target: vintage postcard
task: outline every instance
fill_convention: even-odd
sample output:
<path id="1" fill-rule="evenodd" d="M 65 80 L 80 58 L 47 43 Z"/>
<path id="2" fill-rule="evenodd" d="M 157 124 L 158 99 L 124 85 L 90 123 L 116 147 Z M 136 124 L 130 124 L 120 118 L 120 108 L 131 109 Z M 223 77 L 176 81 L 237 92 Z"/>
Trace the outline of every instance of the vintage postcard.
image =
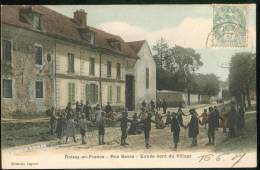
<path id="1" fill-rule="evenodd" d="M 215 4 L 191 5 L 170 4 L 166 5 L 1 5 L 1 161 L 2 169 L 20 169 L 133 168 L 210 168 L 257 167 L 256 81 L 256 4 Z"/>

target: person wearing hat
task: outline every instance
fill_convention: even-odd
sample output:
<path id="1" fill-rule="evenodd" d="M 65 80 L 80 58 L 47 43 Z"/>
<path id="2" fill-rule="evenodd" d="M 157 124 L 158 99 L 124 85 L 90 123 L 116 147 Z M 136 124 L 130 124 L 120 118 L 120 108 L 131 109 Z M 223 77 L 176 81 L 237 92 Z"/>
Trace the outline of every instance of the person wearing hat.
<path id="1" fill-rule="evenodd" d="M 177 149 L 177 146 L 179 141 L 180 127 L 180 123 L 178 118 L 178 114 L 174 112 L 172 112 L 172 117 L 170 123 L 171 121 L 171 131 L 173 134 L 173 136 L 174 148 Z"/>
<path id="2" fill-rule="evenodd" d="M 127 123 L 132 121 L 126 117 L 128 117 L 128 111 L 126 107 L 126 109 L 123 113 L 122 111 L 122 117 L 118 120 L 122 122 L 120 123 L 121 131 L 121 144 L 120 144 L 121 146 L 128 145 L 130 145 L 126 142 L 127 136 L 127 126 L 128 128 Z"/>
<path id="3" fill-rule="evenodd" d="M 99 139 L 99 145 L 105 144 L 104 140 L 105 130 L 105 123 L 104 116 L 104 112 L 101 111 L 99 107 L 99 112 L 101 112 L 97 115 L 96 120 L 96 122 L 98 130 L 98 135 L 99 133 L 98 137 L 99 135 L 98 141 Z"/>
<path id="4" fill-rule="evenodd" d="M 87 120 L 85 114 L 81 114 L 80 121 L 79 119 L 79 124 L 80 132 L 82 140 L 82 144 L 86 144 L 85 137 L 86 137 L 87 127 Z"/>
<path id="5" fill-rule="evenodd" d="M 208 136 L 209 142 L 205 145 L 214 145 L 215 139 L 215 128 L 217 127 L 216 118 L 216 113 L 212 107 L 210 107 L 209 110 L 208 119 L 207 117 L 206 123 L 208 123 Z"/>
<path id="6" fill-rule="evenodd" d="M 151 113 L 149 113 L 145 112 L 144 117 L 144 121 L 143 119 L 144 124 L 143 131 L 144 129 L 145 144 L 145 146 L 147 149 L 151 147 L 151 145 L 149 143 L 150 133 L 151 129 L 151 125 L 152 121 L 153 123 L 157 123 L 155 121 L 150 118 L 152 117 Z"/>
<path id="7" fill-rule="evenodd" d="M 194 147 L 192 146 L 197 146 L 197 136 L 199 133 L 199 120 L 196 114 L 196 113 L 195 109 L 190 109 L 189 111 L 191 115 L 191 117 L 190 122 L 186 125 L 186 129 L 187 127 L 189 132 L 189 137 L 192 138 L 192 142 L 191 146 Z"/>
<path id="8" fill-rule="evenodd" d="M 76 129 L 76 123 L 73 118 L 73 116 L 67 115 L 67 121 L 66 132 L 65 130 L 66 134 L 66 143 L 68 142 L 68 138 L 71 137 L 73 137 L 74 142 L 76 143 L 76 139 L 75 135 Z"/>

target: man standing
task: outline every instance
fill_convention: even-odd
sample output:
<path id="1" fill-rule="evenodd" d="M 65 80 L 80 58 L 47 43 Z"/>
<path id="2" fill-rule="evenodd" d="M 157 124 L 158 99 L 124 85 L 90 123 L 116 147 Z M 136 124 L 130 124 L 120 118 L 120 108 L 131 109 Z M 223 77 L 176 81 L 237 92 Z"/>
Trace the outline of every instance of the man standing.
<path id="1" fill-rule="evenodd" d="M 199 123 L 198 118 L 194 109 L 192 109 L 189 111 L 191 115 L 191 117 L 190 121 L 186 127 L 187 128 L 188 126 L 189 130 L 188 128 L 189 132 L 189 137 L 192 138 L 192 142 L 191 146 L 194 147 L 192 146 L 197 146 L 197 136 L 199 133 Z"/>
<path id="2" fill-rule="evenodd" d="M 172 114 L 171 125 L 171 131 L 173 134 L 173 136 L 174 148 L 177 149 L 177 147 L 179 140 L 180 128 L 180 124 L 178 119 L 178 115 L 177 114 L 173 112 Z"/>
<path id="3" fill-rule="evenodd" d="M 209 110 L 209 112 L 208 117 L 206 121 L 208 124 L 208 138 L 209 142 L 205 145 L 214 145 L 215 139 L 215 129 L 217 126 L 217 122 L 218 120 L 216 111 L 212 109 L 214 108 L 210 107 Z"/>
<path id="4" fill-rule="evenodd" d="M 229 137 L 233 138 L 233 136 L 234 138 L 236 134 L 235 129 L 236 124 L 237 120 L 237 114 L 235 108 L 234 103 L 232 103 L 231 109 L 229 113 L 228 114 L 228 122 L 227 122 L 229 130 Z"/>
<path id="5" fill-rule="evenodd" d="M 218 109 L 217 106 L 214 106 L 214 109 L 216 121 L 216 131 L 219 127 L 219 124 L 220 114 Z"/>
<path id="6" fill-rule="evenodd" d="M 163 110 L 163 114 L 166 114 L 167 107 L 167 103 L 165 99 L 164 98 L 162 104 Z"/>

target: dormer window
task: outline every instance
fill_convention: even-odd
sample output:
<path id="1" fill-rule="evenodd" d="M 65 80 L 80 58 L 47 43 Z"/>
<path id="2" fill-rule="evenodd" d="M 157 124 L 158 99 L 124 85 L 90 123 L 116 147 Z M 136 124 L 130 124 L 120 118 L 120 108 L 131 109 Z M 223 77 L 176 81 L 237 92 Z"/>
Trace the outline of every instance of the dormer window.
<path id="1" fill-rule="evenodd" d="M 95 40 L 95 36 L 94 32 L 90 32 L 92 31 L 88 32 L 80 33 L 82 34 L 82 38 L 85 40 L 89 43 L 93 45 L 94 45 Z"/>
<path id="2" fill-rule="evenodd" d="M 95 44 L 95 32 L 94 32 L 87 27 L 85 28 L 79 28 L 79 31 L 81 35 L 82 39 L 93 45 Z"/>
<path id="3" fill-rule="evenodd" d="M 109 41 L 108 42 L 110 46 L 111 47 L 116 50 L 121 51 L 121 44 L 119 40 L 112 38 L 107 40 Z"/>
<path id="4" fill-rule="evenodd" d="M 29 23 L 30 24 L 31 24 L 34 29 L 41 30 L 42 26 L 41 28 L 41 15 L 42 15 L 35 7 L 31 6 L 29 7 L 25 7 L 21 9 L 21 15 L 25 22 Z"/>
<path id="5" fill-rule="evenodd" d="M 40 15 L 36 14 L 33 14 L 33 20 L 32 24 L 33 22 L 33 27 L 36 29 L 40 30 L 41 29 L 40 20 Z"/>

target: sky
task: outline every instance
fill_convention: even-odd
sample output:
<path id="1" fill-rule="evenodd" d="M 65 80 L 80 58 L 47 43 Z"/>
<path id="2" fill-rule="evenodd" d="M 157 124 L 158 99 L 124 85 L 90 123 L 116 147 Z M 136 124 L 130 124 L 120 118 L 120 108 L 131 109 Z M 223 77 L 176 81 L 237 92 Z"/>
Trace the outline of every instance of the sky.
<path id="1" fill-rule="evenodd" d="M 73 17 L 73 12 L 79 9 L 84 9 L 87 13 L 87 24 L 105 31 L 111 33 L 119 35 L 126 41 L 147 40 L 151 48 L 159 39 L 164 38 L 170 46 L 178 45 L 189 48 L 192 48 L 201 55 L 201 59 L 204 64 L 198 71 L 198 72 L 203 74 L 214 73 L 223 81 L 227 79 L 229 70 L 226 68 L 221 67 L 228 64 L 232 55 L 238 52 L 244 51 L 255 52 L 256 30 L 256 8 L 254 4 L 248 4 L 247 24 L 248 32 L 248 46 L 244 48 L 233 48 L 229 47 L 221 48 L 214 48 L 207 45 L 206 40 L 212 29 L 213 23 L 213 7 L 210 3 L 209 5 L 46 5 L 46 7 L 50 8 L 69 17 Z"/>

